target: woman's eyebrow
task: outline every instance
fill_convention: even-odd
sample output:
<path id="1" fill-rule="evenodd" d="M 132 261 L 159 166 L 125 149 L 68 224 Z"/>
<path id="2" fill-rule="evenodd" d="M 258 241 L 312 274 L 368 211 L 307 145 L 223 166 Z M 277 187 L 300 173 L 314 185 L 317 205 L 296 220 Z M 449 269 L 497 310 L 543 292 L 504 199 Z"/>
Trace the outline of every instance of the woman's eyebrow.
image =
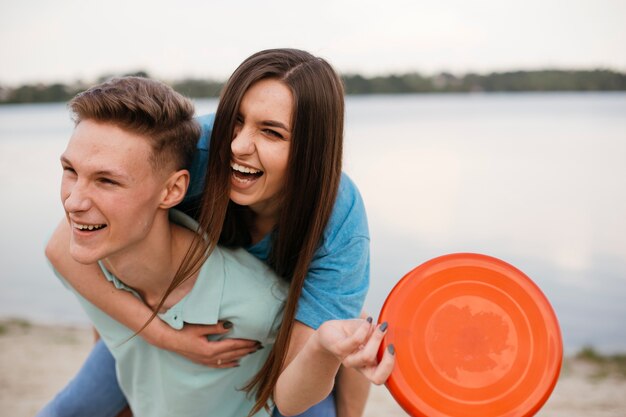
<path id="1" fill-rule="evenodd" d="M 270 120 L 266 120 L 262 122 L 263 125 L 267 125 L 268 126 L 281 128 L 287 131 L 291 131 L 290 130 L 287 126 L 282 123 L 278 121 Z"/>

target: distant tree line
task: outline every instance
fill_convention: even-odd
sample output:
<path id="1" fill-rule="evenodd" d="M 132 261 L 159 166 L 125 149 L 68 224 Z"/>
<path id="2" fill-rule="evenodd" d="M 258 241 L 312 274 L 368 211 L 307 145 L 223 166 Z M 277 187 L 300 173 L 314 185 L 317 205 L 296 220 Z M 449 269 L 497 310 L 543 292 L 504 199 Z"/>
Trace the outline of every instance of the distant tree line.
<path id="1" fill-rule="evenodd" d="M 626 74 L 607 70 L 576 71 L 558 70 L 542 70 L 540 71 L 522 71 L 493 73 L 482 75 L 472 73 L 461 76 L 445 73 L 427 77 L 414 73 L 366 78 L 359 75 L 344 75 L 344 80 L 348 94 L 385 94 L 408 93 L 453 92 L 513 92 L 536 91 L 626 91 Z"/>
<path id="2" fill-rule="evenodd" d="M 553 70 L 498 72 L 483 75 L 470 73 L 461 76 L 445 73 L 429 76 L 424 76 L 417 73 L 369 77 L 356 74 L 348 74 L 343 76 L 347 94 L 394 94 L 417 93 L 478 92 L 569 91 L 626 91 L 626 73 L 600 69 L 584 71 L 564 70 Z M 90 86 L 81 81 L 71 84 L 30 84 L 13 88 L 0 86 L 0 103 L 29 103 L 64 102 Z M 203 98 L 218 97 L 224 82 L 210 79 L 184 79 L 169 83 L 174 89 L 187 96 L 195 98 Z M 149 76 L 144 70 L 125 75 Z M 106 75 L 99 78 L 97 82 L 101 82 L 113 76 Z"/>

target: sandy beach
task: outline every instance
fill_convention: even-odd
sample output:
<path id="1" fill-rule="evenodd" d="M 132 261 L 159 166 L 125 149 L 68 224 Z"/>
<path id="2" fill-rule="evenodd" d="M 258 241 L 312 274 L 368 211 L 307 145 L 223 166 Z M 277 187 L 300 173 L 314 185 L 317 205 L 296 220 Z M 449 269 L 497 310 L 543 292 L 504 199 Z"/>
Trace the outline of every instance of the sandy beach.
<path id="1" fill-rule="evenodd" d="M 89 352 L 92 341 L 92 334 L 89 328 L 38 325 L 19 320 L 1 319 L 0 324 L 0 416 L 13 417 L 32 417 L 76 372 Z M 567 358 L 564 363 L 560 379 L 552 395 L 537 416 L 580 417 L 626 417 L 626 376 L 621 369 L 613 365 L 590 360 Z M 407 415 L 395 402 L 384 386 L 372 388 L 364 417 L 398 417 Z"/>

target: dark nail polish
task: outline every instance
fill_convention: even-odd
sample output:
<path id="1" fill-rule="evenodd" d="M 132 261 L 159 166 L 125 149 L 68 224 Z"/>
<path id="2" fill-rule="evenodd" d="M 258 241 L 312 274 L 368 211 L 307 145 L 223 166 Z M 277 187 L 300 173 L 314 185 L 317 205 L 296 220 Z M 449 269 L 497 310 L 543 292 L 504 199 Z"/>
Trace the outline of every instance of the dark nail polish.
<path id="1" fill-rule="evenodd" d="M 229 329 L 233 327 L 233 323 L 229 321 L 224 321 L 222 324 L 224 329 Z"/>
<path id="2" fill-rule="evenodd" d="M 260 350 L 264 349 L 264 346 L 262 345 L 257 345 L 255 350 L 248 353 L 248 355 L 254 354 L 255 353 L 259 351 Z"/>
<path id="3" fill-rule="evenodd" d="M 387 330 L 388 324 L 387 322 L 383 322 L 380 326 L 380 330 L 381 332 L 385 332 Z"/>
<path id="4" fill-rule="evenodd" d="M 367 322 L 371 324 L 373 320 L 373 319 L 371 316 L 366 318 Z"/>
<path id="5" fill-rule="evenodd" d="M 393 344 L 389 344 L 387 348 L 390 354 L 395 355 L 395 348 Z"/>

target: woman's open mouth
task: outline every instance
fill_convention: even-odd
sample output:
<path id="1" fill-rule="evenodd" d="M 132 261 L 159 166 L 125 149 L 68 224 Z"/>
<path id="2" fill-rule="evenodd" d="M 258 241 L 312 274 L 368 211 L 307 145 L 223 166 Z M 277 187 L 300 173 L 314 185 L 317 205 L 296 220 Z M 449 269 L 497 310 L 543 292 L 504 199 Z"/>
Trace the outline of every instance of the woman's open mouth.
<path id="1" fill-rule="evenodd" d="M 263 171 L 253 168 L 245 166 L 232 162 L 231 167 L 233 173 L 232 177 L 239 183 L 243 184 L 247 184 L 257 179 L 263 175 Z"/>

